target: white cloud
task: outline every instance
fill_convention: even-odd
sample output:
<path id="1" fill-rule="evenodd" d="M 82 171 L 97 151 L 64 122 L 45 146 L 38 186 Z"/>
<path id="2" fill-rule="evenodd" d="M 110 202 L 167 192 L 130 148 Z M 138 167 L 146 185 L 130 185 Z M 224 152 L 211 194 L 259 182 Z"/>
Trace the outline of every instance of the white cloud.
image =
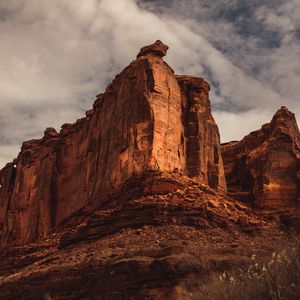
<path id="1" fill-rule="evenodd" d="M 251 110 L 244 112 L 232 112 L 220 111 L 214 112 L 214 116 L 218 121 L 219 128 L 222 141 L 223 142 L 232 140 L 232 136 L 234 136 L 235 140 L 239 140 L 252 131 L 260 128 L 262 124 L 269 123 L 274 113 L 269 112 L 255 109 L 257 110 Z M 250 127 L 252 130 L 249 131 Z"/>
<path id="2" fill-rule="evenodd" d="M 20 147 L 16 145 L 1 145 L 0 150 L 0 167 L 5 166 L 6 163 L 10 161 L 11 161 L 12 158 L 11 153 L 17 153 L 20 149 Z"/>

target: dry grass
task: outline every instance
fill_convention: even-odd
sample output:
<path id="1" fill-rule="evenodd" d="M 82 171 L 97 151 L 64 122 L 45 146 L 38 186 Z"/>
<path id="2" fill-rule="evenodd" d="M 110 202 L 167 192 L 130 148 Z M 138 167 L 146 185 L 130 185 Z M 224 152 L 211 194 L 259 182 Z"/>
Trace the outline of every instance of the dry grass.
<path id="1" fill-rule="evenodd" d="M 296 300 L 300 299 L 300 248 L 294 248 L 287 251 L 274 252 L 268 262 L 258 262 L 254 254 L 251 258 L 251 263 L 246 271 L 239 269 L 238 271 L 231 274 L 223 273 L 210 284 L 196 299 L 219 300 L 273 300 Z"/>

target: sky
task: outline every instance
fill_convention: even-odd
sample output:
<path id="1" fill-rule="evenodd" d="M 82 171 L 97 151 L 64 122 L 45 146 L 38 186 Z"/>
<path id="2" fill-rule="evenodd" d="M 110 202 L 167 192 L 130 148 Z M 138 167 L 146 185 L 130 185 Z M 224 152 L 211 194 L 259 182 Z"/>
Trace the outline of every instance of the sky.
<path id="1" fill-rule="evenodd" d="M 165 59 L 177 73 L 204 77 L 211 85 L 210 97 L 213 109 L 213 114 L 219 126 L 222 141 L 238 140 L 251 131 L 258 129 L 264 123 L 269 122 L 273 114 L 283 105 L 288 107 L 300 119 L 300 0 L 294 0 L 150 0 L 84 0 L 0 0 L 0 168 L 17 156 L 23 141 L 42 137 L 46 127 L 55 127 L 58 131 L 63 123 L 71 123 L 83 116 L 85 111 L 91 108 L 96 94 L 103 92 L 105 88 L 120 71 L 133 60 L 141 47 L 160 39 L 170 47 Z"/>

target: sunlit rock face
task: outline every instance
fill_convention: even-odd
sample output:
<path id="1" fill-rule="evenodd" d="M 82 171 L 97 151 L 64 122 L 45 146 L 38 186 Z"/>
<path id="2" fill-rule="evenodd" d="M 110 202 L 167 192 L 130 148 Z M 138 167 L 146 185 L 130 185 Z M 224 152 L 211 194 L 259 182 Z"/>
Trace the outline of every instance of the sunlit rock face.
<path id="1" fill-rule="evenodd" d="M 211 114 L 210 102 L 208 97 L 209 85 L 203 79 L 189 76 L 175 76 L 174 72 L 161 58 L 166 54 L 168 47 L 158 40 L 153 44 L 142 48 L 136 59 L 119 74 L 107 88 L 104 93 L 98 95 L 92 110 L 87 111 L 86 116 L 73 124 L 64 124 L 59 134 L 52 128 L 48 128 L 41 139 L 24 142 L 20 153 L 14 162 L 6 165 L 0 172 L 0 219 L 1 245 L 20 244 L 34 241 L 45 236 L 63 220 L 81 209 L 99 205 L 104 201 L 106 196 L 118 189 L 120 185 L 133 176 L 151 170 L 180 173 L 224 193 L 226 189 L 222 158 L 220 152 L 220 141 L 218 128 Z"/>
<path id="2" fill-rule="evenodd" d="M 300 134 L 294 114 L 289 111 L 285 106 L 278 110 L 269 124 L 263 125 L 261 129 L 251 133 L 239 142 L 233 142 L 222 145 L 222 152 L 229 194 L 234 197 L 252 202 L 257 207 L 272 209 L 291 209 L 299 207 L 300 169 Z"/>

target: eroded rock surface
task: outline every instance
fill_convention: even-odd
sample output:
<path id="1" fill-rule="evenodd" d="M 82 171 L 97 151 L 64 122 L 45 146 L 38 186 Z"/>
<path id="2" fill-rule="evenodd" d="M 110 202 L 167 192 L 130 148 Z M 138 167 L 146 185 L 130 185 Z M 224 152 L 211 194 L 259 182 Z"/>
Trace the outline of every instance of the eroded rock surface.
<path id="1" fill-rule="evenodd" d="M 289 111 L 285 106 L 278 110 L 269 124 L 263 125 L 261 129 L 251 133 L 239 142 L 229 142 L 221 146 L 229 195 L 236 198 L 252 203 L 257 207 L 271 209 L 294 209 L 299 207 L 300 193 L 300 134 L 294 114 Z"/>
<path id="2" fill-rule="evenodd" d="M 160 57 L 164 57 L 166 54 L 169 47 L 161 42 L 162 41 L 158 40 L 156 42 L 150 45 L 142 47 L 140 51 L 137 56 L 138 57 L 150 54 L 151 55 L 159 56 Z"/>
<path id="3" fill-rule="evenodd" d="M 251 255 L 255 253 L 259 256 L 269 256 L 283 238 L 273 221 L 265 221 L 252 213 L 247 206 L 228 198 L 208 187 L 186 177 L 175 174 L 150 171 L 129 179 L 118 192 L 108 197 L 100 207 L 91 211 L 80 211 L 65 220 L 46 238 L 31 244 L 3 249 L 0 254 L 0 299 L 6 299 L 156 299 L 199 299 L 199 289 L 222 273 L 238 266 L 243 267 L 249 264 Z M 262 247 L 271 235 L 267 250 Z"/>
<path id="4" fill-rule="evenodd" d="M 162 59 L 169 47 L 158 41 L 153 44 L 142 48 L 137 59 L 124 69 L 107 88 L 104 93 L 98 95 L 92 110 L 87 111 L 85 117 L 72 124 L 64 124 L 58 134 L 52 127 L 47 129 L 42 139 L 28 141 L 23 143 L 21 151 L 17 159 L 0 171 L 0 203 L 1 245 L 22 244 L 44 237 L 67 217 L 82 208 L 100 205 L 105 197 L 114 191 L 134 174 L 140 174 L 147 170 L 169 171 L 184 174 L 219 191 L 226 192 L 218 129 L 212 117 L 208 95 L 210 85 L 200 78 L 182 76 L 176 77 L 173 71 Z"/>

